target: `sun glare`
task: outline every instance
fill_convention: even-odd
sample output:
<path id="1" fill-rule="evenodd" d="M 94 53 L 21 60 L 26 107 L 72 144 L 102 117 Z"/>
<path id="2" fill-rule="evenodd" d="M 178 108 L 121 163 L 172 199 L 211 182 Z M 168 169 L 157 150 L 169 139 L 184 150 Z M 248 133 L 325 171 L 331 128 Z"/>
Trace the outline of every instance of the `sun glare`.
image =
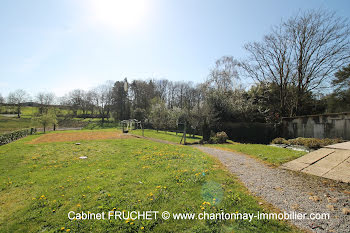
<path id="1" fill-rule="evenodd" d="M 92 17 L 95 23 L 102 24 L 105 26 L 111 27 L 118 31 L 128 31 L 136 28 L 140 26 L 144 21 L 147 15 L 148 11 L 148 1 L 142 0 L 91 0 L 90 2 Z"/>

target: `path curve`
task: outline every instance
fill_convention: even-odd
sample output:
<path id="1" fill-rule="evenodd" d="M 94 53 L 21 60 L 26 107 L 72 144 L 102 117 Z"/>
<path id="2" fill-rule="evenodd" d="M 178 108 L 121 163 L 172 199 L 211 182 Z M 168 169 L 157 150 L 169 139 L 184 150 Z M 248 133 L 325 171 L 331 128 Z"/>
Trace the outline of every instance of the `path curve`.
<path id="1" fill-rule="evenodd" d="M 307 230 L 315 232 L 350 232 L 350 215 L 346 215 L 342 212 L 344 208 L 350 208 L 350 185 L 335 182 L 278 168 L 271 167 L 245 155 L 204 146 L 194 145 L 198 149 L 217 158 L 233 173 L 238 177 L 253 194 L 262 198 L 283 212 L 314 213 L 330 213 L 330 220 L 296 220 L 291 222 L 296 225 Z"/>

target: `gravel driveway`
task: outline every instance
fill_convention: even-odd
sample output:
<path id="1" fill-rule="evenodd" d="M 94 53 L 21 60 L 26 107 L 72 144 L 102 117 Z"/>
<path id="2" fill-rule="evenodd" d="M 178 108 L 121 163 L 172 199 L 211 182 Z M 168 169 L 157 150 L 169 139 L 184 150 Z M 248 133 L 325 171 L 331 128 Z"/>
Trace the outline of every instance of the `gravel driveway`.
<path id="1" fill-rule="evenodd" d="M 303 229 L 315 232 L 350 232 L 350 215 L 346 215 L 347 208 L 350 208 L 350 184 L 337 183 L 333 181 L 285 170 L 280 168 L 269 167 L 265 164 L 245 155 L 199 145 L 195 145 L 196 148 L 219 159 L 226 167 L 240 179 L 253 194 L 260 197 L 280 210 L 288 213 L 292 212 L 305 213 L 330 213 L 330 220 L 312 220 L 308 219 L 302 220 L 295 220 L 291 222 Z"/>

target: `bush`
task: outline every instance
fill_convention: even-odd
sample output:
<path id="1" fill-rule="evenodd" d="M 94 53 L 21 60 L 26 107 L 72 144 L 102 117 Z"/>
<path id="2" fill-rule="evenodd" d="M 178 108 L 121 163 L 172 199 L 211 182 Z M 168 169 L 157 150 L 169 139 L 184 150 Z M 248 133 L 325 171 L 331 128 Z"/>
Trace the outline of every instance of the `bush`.
<path id="1" fill-rule="evenodd" d="M 274 144 L 288 144 L 288 141 L 286 139 L 282 138 L 277 138 L 273 139 L 271 143 Z"/>
<path id="2" fill-rule="evenodd" d="M 227 134 L 223 131 L 221 132 L 216 133 L 215 138 L 217 139 L 217 143 L 227 143 L 225 142 L 229 139 L 228 138 Z"/>
<path id="3" fill-rule="evenodd" d="M 209 141 L 207 142 L 210 144 L 218 144 L 218 139 L 215 137 L 210 137 Z"/>
<path id="4" fill-rule="evenodd" d="M 317 149 L 325 146 L 343 142 L 343 140 L 338 138 L 334 139 L 324 138 L 326 139 L 311 138 L 307 138 L 297 137 L 299 138 L 291 139 L 287 140 L 283 138 L 276 138 L 270 143 L 275 144 L 284 144 L 295 145 L 304 146 L 313 149 Z"/>
<path id="5" fill-rule="evenodd" d="M 18 130 L 13 132 L 0 135 L 0 145 L 3 145 L 11 142 L 26 136 L 32 134 L 34 134 L 36 131 L 35 127 L 30 129 L 26 129 Z"/>
<path id="6" fill-rule="evenodd" d="M 202 143 L 217 144 L 226 143 L 226 142 L 228 139 L 228 137 L 226 133 L 222 131 L 223 132 L 219 132 L 210 137 L 208 141 L 206 141 L 203 139 L 201 139 L 199 143 L 204 144 Z"/>

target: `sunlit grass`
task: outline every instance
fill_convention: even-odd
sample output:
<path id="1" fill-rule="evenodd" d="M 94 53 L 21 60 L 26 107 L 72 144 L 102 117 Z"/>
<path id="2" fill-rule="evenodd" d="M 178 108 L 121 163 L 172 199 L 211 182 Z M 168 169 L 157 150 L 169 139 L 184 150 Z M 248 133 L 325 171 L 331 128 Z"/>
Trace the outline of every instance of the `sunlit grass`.
<path id="1" fill-rule="evenodd" d="M 280 165 L 289 161 L 293 160 L 302 156 L 307 153 L 302 151 L 297 151 L 289 149 L 274 147 L 266 145 L 258 144 L 252 144 L 230 143 L 226 144 L 218 144 L 208 145 L 206 146 L 219 148 L 234 151 L 240 152 L 246 154 L 275 165 Z"/>
<path id="2" fill-rule="evenodd" d="M 42 231 L 57 232 L 69 229 L 72 232 L 122 232 L 145 231 L 168 232 L 219 232 L 244 232 L 248 231 L 261 232 L 284 232 L 293 230 L 288 224 L 276 221 L 259 220 L 247 221 L 242 220 L 238 221 L 164 220 L 160 219 L 127 221 L 117 220 L 110 221 L 106 220 L 72 221 L 67 218 L 68 211 L 82 212 L 107 212 L 111 210 L 142 211 L 147 210 L 177 212 L 190 212 L 199 213 L 204 211 L 211 212 L 251 212 L 264 211 L 256 199 L 249 195 L 246 190 L 235 177 L 224 171 L 214 159 L 194 148 L 186 146 L 162 144 L 142 139 L 128 139 L 81 141 L 80 145 L 70 142 L 26 144 L 41 135 L 34 135 L 0 147 L 0 232 L 37 232 Z M 88 159 L 78 159 L 85 155 Z"/>
<path id="3" fill-rule="evenodd" d="M 176 134 L 176 132 L 164 131 L 158 131 L 150 129 L 145 129 L 144 132 L 144 136 L 147 137 L 159 139 L 168 141 L 176 143 L 180 143 L 183 133 L 180 133 Z M 201 138 L 201 136 L 195 135 L 195 137 L 192 137 L 192 135 L 188 134 L 187 133 L 186 142 L 189 143 L 199 142 Z M 136 130 L 133 130 L 129 131 L 129 133 L 141 136 L 142 134 L 142 130 L 140 129 Z"/>

